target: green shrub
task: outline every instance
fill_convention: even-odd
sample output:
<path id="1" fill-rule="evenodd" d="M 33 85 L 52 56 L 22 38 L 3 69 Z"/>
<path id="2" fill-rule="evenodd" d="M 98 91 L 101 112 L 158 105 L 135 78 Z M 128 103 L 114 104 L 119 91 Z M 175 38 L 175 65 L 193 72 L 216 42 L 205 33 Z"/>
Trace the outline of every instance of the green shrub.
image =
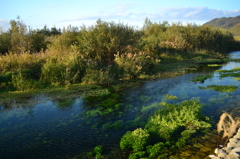
<path id="1" fill-rule="evenodd" d="M 140 53 L 126 53 L 121 55 L 117 54 L 115 57 L 115 61 L 119 68 L 123 70 L 126 77 L 131 79 L 136 78 L 140 76 L 140 74 L 146 74 L 150 72 L 154 71 L 155 66 L 158 64 L 159 60 L 157 58 L 157 60 L 143 52 L 138 52 Z"/>
<path id="2" fill-rule="evenodd" d="M 86 71 L 86 73 L 82 80 L 83 83 L 88 84 L 94 84 L 109 85 L 114 83 L 114 80 L 112 75 L 110 74 L 109 69 L 110 68 L 104 69 L 96 69 L 88 68 Z"/>
<path id="3" fill-rule="evenodd" d="M 46 83 L 49 83 L 53 85 L 64 85 L 73 83 L 77 83 L 81 82 L 81 80 L 85 73 L 86 66 L 86 62 L 84 58 L 80 53 L 76 52 L 67 52 L 63 54 L 49 56 L 49 57 L 44 65 L 43 64 L 42 71 L 42 76 L 41 80 Z M 51 51 L 49 54 L 51 55 Z"/>
<path id="4" fill-rule="evenodd" d="M 36 81 L 28 77 L 20 70 L 15 74 L 12 74 L 12 83 L 15 88 L 19 91 L 33 90 L 39 87 L 39 82 Z"/>

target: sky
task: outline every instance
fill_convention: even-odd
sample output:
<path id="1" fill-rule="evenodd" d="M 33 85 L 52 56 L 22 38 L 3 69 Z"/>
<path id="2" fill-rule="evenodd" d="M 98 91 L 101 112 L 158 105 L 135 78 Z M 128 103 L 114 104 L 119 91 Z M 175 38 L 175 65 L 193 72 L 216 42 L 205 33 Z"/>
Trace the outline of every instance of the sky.
<path id="1" fill-rule="evenodd" d="M 46 24 L 49 28 L 54 27 L 61 28 L 69 26 L 79 27 L 83 25 L 90 26 L 95 24 L 98 19 L 105 21 L 113 21 L 117 23 L 121 22 L 122 23 L 141 28 L 146 17 L 152 21 L 157 22 L 168 21 L 169 23 L 181 21 L 183 24 L 190 23 L 196 23 L 197 25 L 201 25 L 215 18 L 228 17 L 234 17 L 240 15 L 240 0 L 163 0 L 122 0 L 120 1 L 108 0 L 38 0 L 0 0 L 0 28 L 4 31 L 8 30 L 10 20 L 15 20 L 19 16 L 22 21 L 28 26 L 35 29 L 37 28 L 42 29 Z"/>

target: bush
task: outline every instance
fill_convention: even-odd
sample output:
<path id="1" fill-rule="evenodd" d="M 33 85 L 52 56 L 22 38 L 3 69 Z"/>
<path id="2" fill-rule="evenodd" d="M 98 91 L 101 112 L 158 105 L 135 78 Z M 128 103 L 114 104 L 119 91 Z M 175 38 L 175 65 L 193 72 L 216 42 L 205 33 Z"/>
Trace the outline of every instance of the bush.
<path id="1" fill-rule="evenodd" d="M 65 53 L 61 55 L 62 54 L 51 56 L 49 57 L 44 65 L 43 64 L 42 71 L 42 76 L 41 80 L 46 83 L 49 83 L 53 85 L 63 85 L 75 83 L 80 83 L 85 73 L 86 67 L 86 61 L 84 58 L 80 53 L 76 52 L 65 52 Z"/>
<path id="2" fill-rule="evenodd" d="M 32 90 L 39 87 L 38 84 L 38 82 L 32 79 L 27 77 L 20 69 L 17 73 L 12 75 L 12 83 L 15 88 L 20 91 L 31 90 Z"/>
<path id="3" fill-rule="evenodd" d="M 114 79 L 112 75 L 111 75 L 109 70 L 111 69 L 109 67 L 105 69 L 97 69 L 91 68 L 87 68 L 86 73 L 82 80 L 83 83 L 88 84 L 94 84 L 109 85 L 114 83 Z"/>
<path id="4" fill-rule="evenodd" d="M 145 74 L 150 73 L 154 71 L 154 67 L 158 64 L 159 60 L 156 60 L 152 57 L 143 52 L 138 52 L 140 53 L 125 53 L 121 55 L 119 54 L 115 55 L 115 61 L 119 68 L 120 69 L 121 69 L 124 71 L 125 77 L 132 79 L 140 76 L 140 74 Z"/>

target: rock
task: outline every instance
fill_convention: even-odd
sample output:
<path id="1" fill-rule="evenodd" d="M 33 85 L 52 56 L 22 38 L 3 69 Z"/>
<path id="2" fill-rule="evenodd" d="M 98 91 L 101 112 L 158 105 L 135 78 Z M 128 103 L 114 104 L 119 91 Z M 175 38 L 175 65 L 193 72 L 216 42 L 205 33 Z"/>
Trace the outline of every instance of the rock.
<path id="1" fill-rule="evenodd" d="M 224 158 L 228 155 L 224 152 L 220 152 L 219 154 L 218 152 L 218 157 L 223 158 Z"/>
<path id="2" fill-rule="evenodd" d="M 216 155 L 209 155 L 210 158 L 215 159 Z"/>
<path id="3" fill-rule="evenodd" d="M 234 142 L 229 142 L 227 145 L 227 147 L 235 147 L 236 145 L 236 143 Z"/>
<path id="4" fill-rule="evenodd" d="M 232 147 L 224 147 L 223 149 L 225 150 L 228 155 L 232 149 Z"/>
<path id="5" fill-rule="evenodd" d="M 232 138 L 228 140 L 230 141 L 228 142 L 233 142 L 237 143 L 239 141 L 238 138 Z"/>

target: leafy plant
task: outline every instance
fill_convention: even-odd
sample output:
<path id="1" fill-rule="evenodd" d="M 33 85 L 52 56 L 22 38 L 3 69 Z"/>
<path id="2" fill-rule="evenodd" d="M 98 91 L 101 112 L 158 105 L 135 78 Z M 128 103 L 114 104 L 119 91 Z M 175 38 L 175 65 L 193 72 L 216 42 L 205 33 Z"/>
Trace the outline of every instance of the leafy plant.
<path id="1" fill-rule="evenodd" d="M 239 87 L 235 86 L 231 86 L 233 85 L 228 86 L 222 85 L 210 85 L 206 87 L 199 86 L 200 89 L 209 89 L 220 92 L 232 92 L 237 91 L 235 90 Z"/>
<path id="2" fill-rule="evenodd" d="M 149 136 L 148 131 L 141 128 L 139 128 L 131 132 L 129 130 L 121 139 L 120 144 L 120 148 L 123 149 L 133 149 L 134 151 L 135 152 L 143 150 L 147 144 Z"/>
<path id="3" fill-rule="evenodd" d="M 177 96 L 175 96 L 167 94 L 166 96 L 165 94 L 165 98 L 174 100 L 179 99 Z"/>
<path id="4" fill-rule="evenodd" d="M 212 75 L 207 75 L 203 76 L 200 76 L 190 81 L 196 82 L 199 82 L 204 83 L 205 80 L 213 77 Z"/>

